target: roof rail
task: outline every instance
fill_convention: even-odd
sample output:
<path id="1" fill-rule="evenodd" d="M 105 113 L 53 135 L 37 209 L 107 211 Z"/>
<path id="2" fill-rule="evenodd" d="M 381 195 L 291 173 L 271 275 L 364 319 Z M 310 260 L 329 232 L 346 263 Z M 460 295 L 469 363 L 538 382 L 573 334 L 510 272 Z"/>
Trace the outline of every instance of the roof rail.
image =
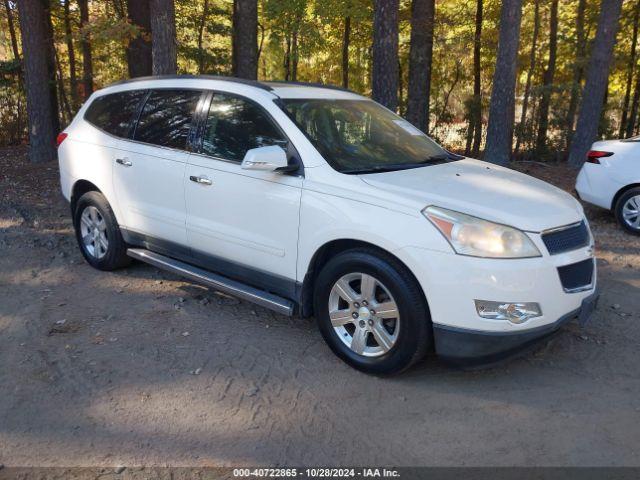
<path id="1" fill-rule="evenodd" d="M 321 88 L 335 90 L 343 91 L 351 93 L 356 93 L 349 89 L 335 85 L 325 84 L 317 82 L 308 82 L 290 81 L 274 80 L 265 82 L 266 85 L 276 84 L 285 86 L 287 85 L 300 86 Z"/>
<path id="2" fill-rule="evenodd" d="M 243 84 L 269 91 L 274 90 L 270 86 L 262 82 L 229 76 L 207 75 L 178 74 L 176 75 L 156 75 L 139 77 L 123 80 L 113 83 L 107 86 L 115 86 L 144 81 L 153 80 L 185 79 L 200 79 L 225 81 Z"/>

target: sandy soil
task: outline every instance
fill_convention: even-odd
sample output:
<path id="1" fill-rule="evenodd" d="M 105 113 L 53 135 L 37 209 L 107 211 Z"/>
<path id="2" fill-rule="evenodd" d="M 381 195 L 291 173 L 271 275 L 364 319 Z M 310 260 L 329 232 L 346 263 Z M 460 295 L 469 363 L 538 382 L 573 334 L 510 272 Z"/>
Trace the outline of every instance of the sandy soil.
<path id="1" fill-rule="evenodd" d="M 73 238 L 67 205 L 59 193 L 56 164 L 29 166 L 22 148 L 0 150 L 0 464 L 7 466 L 132 466 L 285 465 L 634 465 L 640 467 L 640 239 L 622 233 L 608 212 L 587 209 L 597 241 L 602 296 L 600 306 L 585 329 L 570 324 L 560 334 L 523 357 L 491 369 L 468 372 L 453 369 L 432 358 L 400 377 L 384 380 L 359 373 L 340 362 L 324 344 L 312 320 L 290 319 L 188 283 L 141 263 L 111 274 L 92 270 L 82 259 Z M 515 167 L 571 189 L 573 174 L 563 167 L 521 163 Z"/>

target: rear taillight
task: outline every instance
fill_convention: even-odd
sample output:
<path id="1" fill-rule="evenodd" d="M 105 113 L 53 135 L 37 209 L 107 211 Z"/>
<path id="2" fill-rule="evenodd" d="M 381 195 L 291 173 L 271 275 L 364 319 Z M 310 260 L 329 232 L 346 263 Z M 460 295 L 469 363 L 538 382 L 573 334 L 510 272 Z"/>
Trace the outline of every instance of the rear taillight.
<path id="1" fill-rule="evenodd" d="M 613 155 L 613 152 L 600 151 L 596 150 L 592 150 L 587 153 L 587 160 L 585 160 L 589 163 L 598 164 L 600 163 L 599 159 L 604 157 L 608 157 Z"/>
<path id="2" fill-rule="evenodd" d="M 60 132 L 62 133 L 59 133 L 56 139 L 56 144 L 58 148 L 62 143 L 68 136 L 68 134 L 64 132 Z"/>

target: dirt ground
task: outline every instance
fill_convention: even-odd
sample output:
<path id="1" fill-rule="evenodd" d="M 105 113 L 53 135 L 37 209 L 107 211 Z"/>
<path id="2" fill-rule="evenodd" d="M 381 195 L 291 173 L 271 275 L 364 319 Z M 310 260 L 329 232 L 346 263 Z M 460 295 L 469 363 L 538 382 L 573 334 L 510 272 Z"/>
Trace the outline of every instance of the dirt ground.
<path id="1" fill-rule="evenodd" d="M 114 273 L 97 272 L 84 263 L 73 237 L 67 205 L 59 193 L 57 165 L 29 166 L 23 148 L 0 149 L 0 464 L 8 466 L 114 466 L 118 465 L 193 466 L 278 465 L 459 465 L 640 466 L 640 239 L 621 232 L 608 212 L 587 208 L 597 242 L 601 302 L 591 321 L 583 330 L 570 324 L 561 333 L 524 356 L 490 369 L 462 372 L 432 358 L 400 377 L 385 379 L 364 375 L 346 366 L 329 351 L 311 319 L 287 318 L 198 286 L 140 263 Z M 519 163 L 517 168 L 571 189 L 574 174 L 559 166 Z"/>

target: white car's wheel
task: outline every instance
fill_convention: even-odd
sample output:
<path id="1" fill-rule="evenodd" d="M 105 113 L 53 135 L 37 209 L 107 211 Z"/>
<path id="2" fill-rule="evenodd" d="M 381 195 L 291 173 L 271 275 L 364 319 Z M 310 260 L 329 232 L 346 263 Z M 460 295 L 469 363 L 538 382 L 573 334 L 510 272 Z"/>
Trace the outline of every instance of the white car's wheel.
<path id="1" fill-rule="evenodd" d="M 325 264 L 316 279 L 314 309 L 320 330 L 324 338 L 335 354 L 353 367 L 368 373 L 381 374 L 394 374 L 406 369 L 424 357 L 432 340 L 432 331 L 429 311 L 420 287 L 410 271 L 394 257 L 378 250 L 362 248 L 345 251 L 335 256 Z"/>
<path id="2" fill-rule="evenodd" d="M 129 264 L 131 260 L 126 254 L 126 244 L 123 239 L 117 222 L 112 210 L 105 197 L 99 192 L 91 191 L 86 193 L 78 200 L 74 214 L 74 225 L 78 244 L 85 259 L 93 267 L 102 270 L 112 270 L 123 267 Z"/>
<path id="3" fill-rule="evenodd" d="M 336 281 L 330 292 L 328 305 L 331 322 L 334 330 L 340 340 L 355 353 L 363 356 L 374 357 L 382 356 L 393 348 L 398 340 L 401 319 L 396 301 L 384 284 L 374 276 L 359 272 L 355 272 L 344 275 Z"/>
<path id="4" fill-rule="evenodd" d="M 617 219 L 623 228 L 633 234 L 640 235 L 640 188 L 634 188 L 627 191 L 622 195 L 620 197 L 616 203 L 615 212 Z"/>

